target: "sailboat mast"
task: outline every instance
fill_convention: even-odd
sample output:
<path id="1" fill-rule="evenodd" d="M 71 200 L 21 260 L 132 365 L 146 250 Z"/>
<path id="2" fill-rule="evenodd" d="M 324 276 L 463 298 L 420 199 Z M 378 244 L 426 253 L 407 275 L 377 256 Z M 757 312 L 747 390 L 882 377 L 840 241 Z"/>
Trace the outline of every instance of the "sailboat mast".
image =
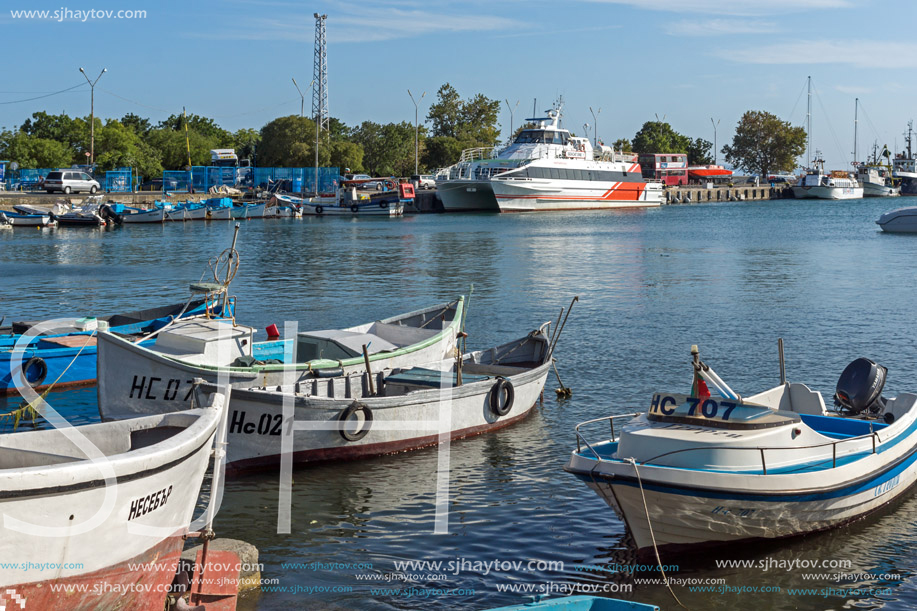
<path id="1" fill-rule="evenodd" d="M 807 103 L 807 108 L 806 121 L 807 125 L 806 130 L 807 135 L 806 150 L 807 157 L 806 164 L 811 163 L 811 86 L 811 76 L 807 77 L 808 84 Z"/>
<path id="2" fill-rule="evenodd" d="M 855 98 L 855 119 L 854 142 L 854 148 L 853 153 L 854 157 L 853 161 L 853 165 L 856 166 L 857 158 L 857 137 L 858 115 L 858 98 Z"/>

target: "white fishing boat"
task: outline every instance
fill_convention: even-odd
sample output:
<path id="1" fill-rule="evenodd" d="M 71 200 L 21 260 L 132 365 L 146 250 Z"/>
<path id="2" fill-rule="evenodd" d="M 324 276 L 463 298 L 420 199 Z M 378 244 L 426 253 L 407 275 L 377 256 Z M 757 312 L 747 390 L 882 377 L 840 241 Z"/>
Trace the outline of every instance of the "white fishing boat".
<path id="1" fill-rule="evenodd" d="M 403 215 L 405 199 L 397 192 L 390 192 L 361 197 L 357 194 L 355 189 L 349 190 L 340 190 L 335 198 L 325 197 L 299 198 L 288 194 L 275 194 L 278 203 L 297 210 L 303 215 L 326 216 L 374 216 L 393 217 Z"/>
<path id="2" fill-rule="evenodd" d="M 130 224 L 137 223 L 163 223 L 165 219 L 166 209 L 161 207 L 145 211 L 121 215 L 121 222 Z"/>
<path id="3" fill-rule="evenodd" d="M 542 393 L 551 363 L 548 339 L 543 327 L 520 339 L 490 349 L 464 354 L 458 374 L 455 357 L 422 366 L 357 372 L 333 378 L 323 378 L 260 388 L 234 388 L 230 407 L 227 470 L 237 472 L 277 466 L 280 461 L 284 439 L 290 444 L 293 463 L 353 459 L 404 451 L 437 444 L 446 436 L 453 439 L 489 432 L 515 423 L 528 415 Z"/>
<path id="4" fill-rule="evenodd" d="M 627 524 L 640 554 L 652 554 L 654 546 L 662 553 L 758 539 L 775 539 L 830 529 L 865 516 L 905 494 L 917 477 L 917 425 L 916 394 L 905 393 L 886 401 L 881 395 L 887 370 L 867 359 L 857 359 L 843 371 L 836 390 L 837 415 L 828 415 L 822 395 L 799 383 L 785 383 L 756 395 L 741 398 L 695 356 L 695 386 L 690 396 L 673 393 L 656 393 L 646 413 L 609 416 L 577 425 L 577 446 L 565 468 L 599 494 Z M 589 442 L 582 428 L 600 423 L 607 429 L 610 420 L 612 427 L 611 439 Z M 627 421 L 615 436 L 615 422 Z"/>
<path id="5" fill-rule="evenodd" d="M 182 222 L 189 220 L 191 220 L 187 204 L 180 204 L 173 207 L 165 212 L 165 220 L 171 221 Z"/>
<path id="6" fill-rule="evenodd" d="M 0 211 L 0 222 L 10 226 L 31 227 L 40 227 L 57 225 L 55 220 L 54 222 L 49 214 L 19 214 Z"/>
<path id="7" fill-rule="evenodd" d="M 872 164 L 862 164 L 857 167 L 857 180 L 863 187 L 864 197 L 894 197 L 900 195 L 900 187 L 895 184 L 892 177 L 892 172 L 888 166 L 874 163 Z"/>
<path id="8" fill-rule="evenodd" d="M 876 222 L 884 232 L 895 233 L 917 233 L 917 207 L 905 207 L 889 212 L 883 214 Z"/>
<path id="9" fill-rule="evenodd" d="M 232 208 L 232 219 L 238 219 L 261 218 L 265 217 L 265 209 L 267 205 L 267 202 L 262 202 L 260 203 L 248 203 L 239 205 Z"/>
<path id="10" fill-rule="evenodd" d="M 483 210 L 507 212 L 592 209 L 657 206 L 662 204 L 664 197 L 663 187 L 658 181 L 648 181 L 644 178 L 636 154 L 619 152 L 605 146 L 594 148 L 587 138 L 575 137 L 559 126 L 560 110 L 551 109 L 547 117 L 526 119 L 538 127 L 521 131 L 512 144 L 498 153 L 495 148 L 465 150 L 460 161 L 437 177 L 437 191 L 445 210 Z"/>
<path id="11" fill-rule="evenodd" d="M 161 611 L 190 525 L 216 436 L 225 435 L 225 395 L 215 392 L 201 408 L 117 422 L 0 435 L 0 511 L 3 515 L 3 534 L 0 538 L 0 557 L 10 562 L 0 567 L 0 608 L 51 611 L 114 609 Z M 156 563 L 157 569 L 142 569 L 135 566 Z"/>
<path id="12" fill-rule="evenodd" d="M 824 161 L 817 152 L 816 158 L 813 162 L 813 167 L 806 172 L 792 189 L 795 198 L 801 199 L 808 198 L 838 200 L 863 198 L 865 189 L 859 183 L 856 178 L 846 171 L 833 171 L 826 175 L 824 168 Z"/>
<path id="13" fill-rule="evenodd" d="M 459 330 L 463 324 L 464 298 L 397 316 L 344 329 L 302 332 L 291 338 L 254 342 L 254 329 L 223 320 L 201 319 L 176 321 L 158 333 L 154 346 L 144 347 L 111 334 L 100 333 L 98 337 L 98 398 L 102 419 L 119 419 L 183 409 L 189 400 L 192 380 L 199 377 L 212 382 L 228 383 L 235 387 L 276 386 L 283 383 L 338 376 L 365 370 L 364 349 L 373 368 L 407 368 L 453 356 Z"/>

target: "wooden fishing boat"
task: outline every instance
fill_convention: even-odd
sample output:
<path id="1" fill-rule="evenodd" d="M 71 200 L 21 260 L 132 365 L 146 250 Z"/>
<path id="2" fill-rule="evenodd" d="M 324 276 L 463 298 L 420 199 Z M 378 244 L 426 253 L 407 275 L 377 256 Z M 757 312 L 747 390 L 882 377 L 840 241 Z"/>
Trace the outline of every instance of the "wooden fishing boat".
<path id="1" fill-rule="evenodd" d="M 130 224 L 139 223 L 164 223 L 166 211 L 165 208 L 154 208 L 150 210 L 136 212 L 122 215 L 121 218 L 121 222 Z"/>
<path id="2" fill-rule="evenodd" d="M 298 208 L 303 215 L 326 216 L 382 216 L 389 217 L 402 215 L 405 203 L 413 201 L 413 190 L 409 198 L 404 197 L 397 191 L 384 192 L 361 198 L 354 192 L 341 191 L 336 197 L 324 197 L 300 198 L 287 194 L 278 194 L 274 196 L 279 203 Z"/>
<path id="3" fill-rule="evenodd" d="M 656 393 L 646 413 L 603 417 L 577 425 L 577 448 L 565 467 L 602 497 L 628 525 L 640 555 L 652 556 L 654 547 L 661 553 L 675 553 L 705 546 L 788 537 L 829 529 L 859 519 L 901 497 L 917 480 L 917 394 L 905 393 L 887 401 L 881 395 L 887 370 L 867 359 L 857 359 L 842 372 L 835 395 L 837 415 L 828 415 L 822 395 L 802 384 L 786 382 L 762 393 L 743 398 L 734 393 L 714 372 L 695 357 L 695 386 L 690 396 L 673 393 Z M 606 430 L 611 420 L 612 438 L 589 443 L 580 428 L 601 423 Z M 616 439 L 614 422 L 627 420 Z"/>
<path id="4" fill-rule="evenodd" d="M 289 441 L 293 463 L 355 459 L 436 445 L 446 437 L 456 439 L 500 429 L 526 418 L 541 395 L 551 364 L 548 338 L 543 327 L 524 337 L 490 349 L 464 354 L 458 373 L 455 357 L 422 366 L 393 368 L 368 374 L 365 369 L 333 378 L 318 378 L 263 388 L 234 388 L 228 419 L 227 471 L 236 472 L 275 467 L 281 462 L 282 444 Z M 203 389 L 216 389 L 205 384 Z"/>
<path id="5" fill-rule="evenodd" d="M 581 595 L 566 596 L 559 598 L 540 598 L 540 595 L 535 595 L 533 600 L 521 604 L 488 609 L 483 611 L 660 611 L 658 606 L 619 599 L 606 598 L 597 596 Z"/>
<path id="6" fill-rule="evenodd" d="M 215 440 L 225 436 L 225 394 L 213 393 L 202 408 L 124 421 L 0 435 L 0 510 L 4 517 L 0 542 L 0 556 L 9 562 L 0 567 L 0 606 L 5 603 L 7 609 L 58 611 L 113 609 L 161 611 L 183 547 L 183 537 L 188 531 Z"/>
<path id="7" fill-rule="evenodd" d="M 52 384 L 58 389 L 95 383 L 96 376 L 97 333 L 100 328 L 105 328 L 132 342 L 163 327 L 175 319 L 197 316 L 204 314 L 220 315 L 221 304 L 200 299 L 182 303 L 120 314 L 78 319 L 62 319 L 51 321 L 30 321 L 14 322 L 11 326 L 0 328 L 0 396 L 20 393 L 19 388 L 27 385 L 36 390 L 43 390 Z"/>
<path id="8" fill-rule="evenodd" d="M 0 212 L 0 223 L 5 223 L 14 226 L 18 226 L 39 227 L 55 225 L 56 223 L 48 213 L 40 214 L 20 214 L 8 212 Z"/>
<path id="9" fill-rule="evenodd" d="M 232 219 L 263 218 L 265 215 L 265 209 L 268 202 L 262 202 L 258 203 L 249 203 L 236 206 L 232 208 Z"/>
<path id="10" fill-rule="evenodd" d="M 242 388 L 269 386 L 354 373 L 365 370 L 365 357 L 376 368 L 408 368 L 452 356 L 463 320 L 464 297 L 397 316 L 344 329 L 303 332 L 292 338 L 253 342 L 254 329 L 219 320 L 177 321 L 158 335 L 153 345 L 138 345 L 110 333 L 99 333 L 99 407 L 103 419 L 119 419 L 183 409 L 190 397 L 191 380 L 198 378 Z"/>

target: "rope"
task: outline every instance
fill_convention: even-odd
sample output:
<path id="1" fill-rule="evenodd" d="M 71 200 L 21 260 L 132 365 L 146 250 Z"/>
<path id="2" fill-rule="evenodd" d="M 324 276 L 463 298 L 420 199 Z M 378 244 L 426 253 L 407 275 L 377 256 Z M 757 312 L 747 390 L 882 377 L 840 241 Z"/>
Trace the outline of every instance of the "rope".
<path id="1" fill-rule="evenodd" d="M 39 395 L 39 399 L 43 401 L 57 383 L 64 375 L 81 354 L 84 348 L 88 346 L 91 342 L 90 340 L 96 335 L 96 331 L 92 331 L 89 335 L 86 342 L 79 350 L 72 360 L 56 379 Z M 31 412 L 34 420 L 34 414 L 38 412 L 33 405 L 34 401 L 24 405 L 16 409 L 0 415 L 0 420 L 9 417 L 14 417 L 14 428 L 18 428 L 18 424 L 21 417 L 24 413 Z M 23 371 L 23 378 L 25 374 Z"/>
<path id="2" fill-rule="evenodd" d="M 635 459 L 631 457 L 623 460 L 633 465 L 638 482 L 645 512 L 646 519 L 659 569 L 668 590 L 680 607 L 688 609 L 677 597 L 671 587 L 662 565 L 651 522 L 642 482 Z"/>

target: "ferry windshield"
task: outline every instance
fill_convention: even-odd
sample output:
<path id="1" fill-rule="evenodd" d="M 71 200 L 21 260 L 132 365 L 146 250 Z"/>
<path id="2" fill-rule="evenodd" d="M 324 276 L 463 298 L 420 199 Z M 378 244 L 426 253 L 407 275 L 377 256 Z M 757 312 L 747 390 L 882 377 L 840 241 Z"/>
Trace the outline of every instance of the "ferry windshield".
<path id="1" fill-rule="evenodd" d="M 551 144 L 566 145 L 568 141 L 569 136 L 568 132 L 549 130 L 523 130 L 516 139 L 515 143 L 520 144 L 524 143 L 545 144 Z"/>

